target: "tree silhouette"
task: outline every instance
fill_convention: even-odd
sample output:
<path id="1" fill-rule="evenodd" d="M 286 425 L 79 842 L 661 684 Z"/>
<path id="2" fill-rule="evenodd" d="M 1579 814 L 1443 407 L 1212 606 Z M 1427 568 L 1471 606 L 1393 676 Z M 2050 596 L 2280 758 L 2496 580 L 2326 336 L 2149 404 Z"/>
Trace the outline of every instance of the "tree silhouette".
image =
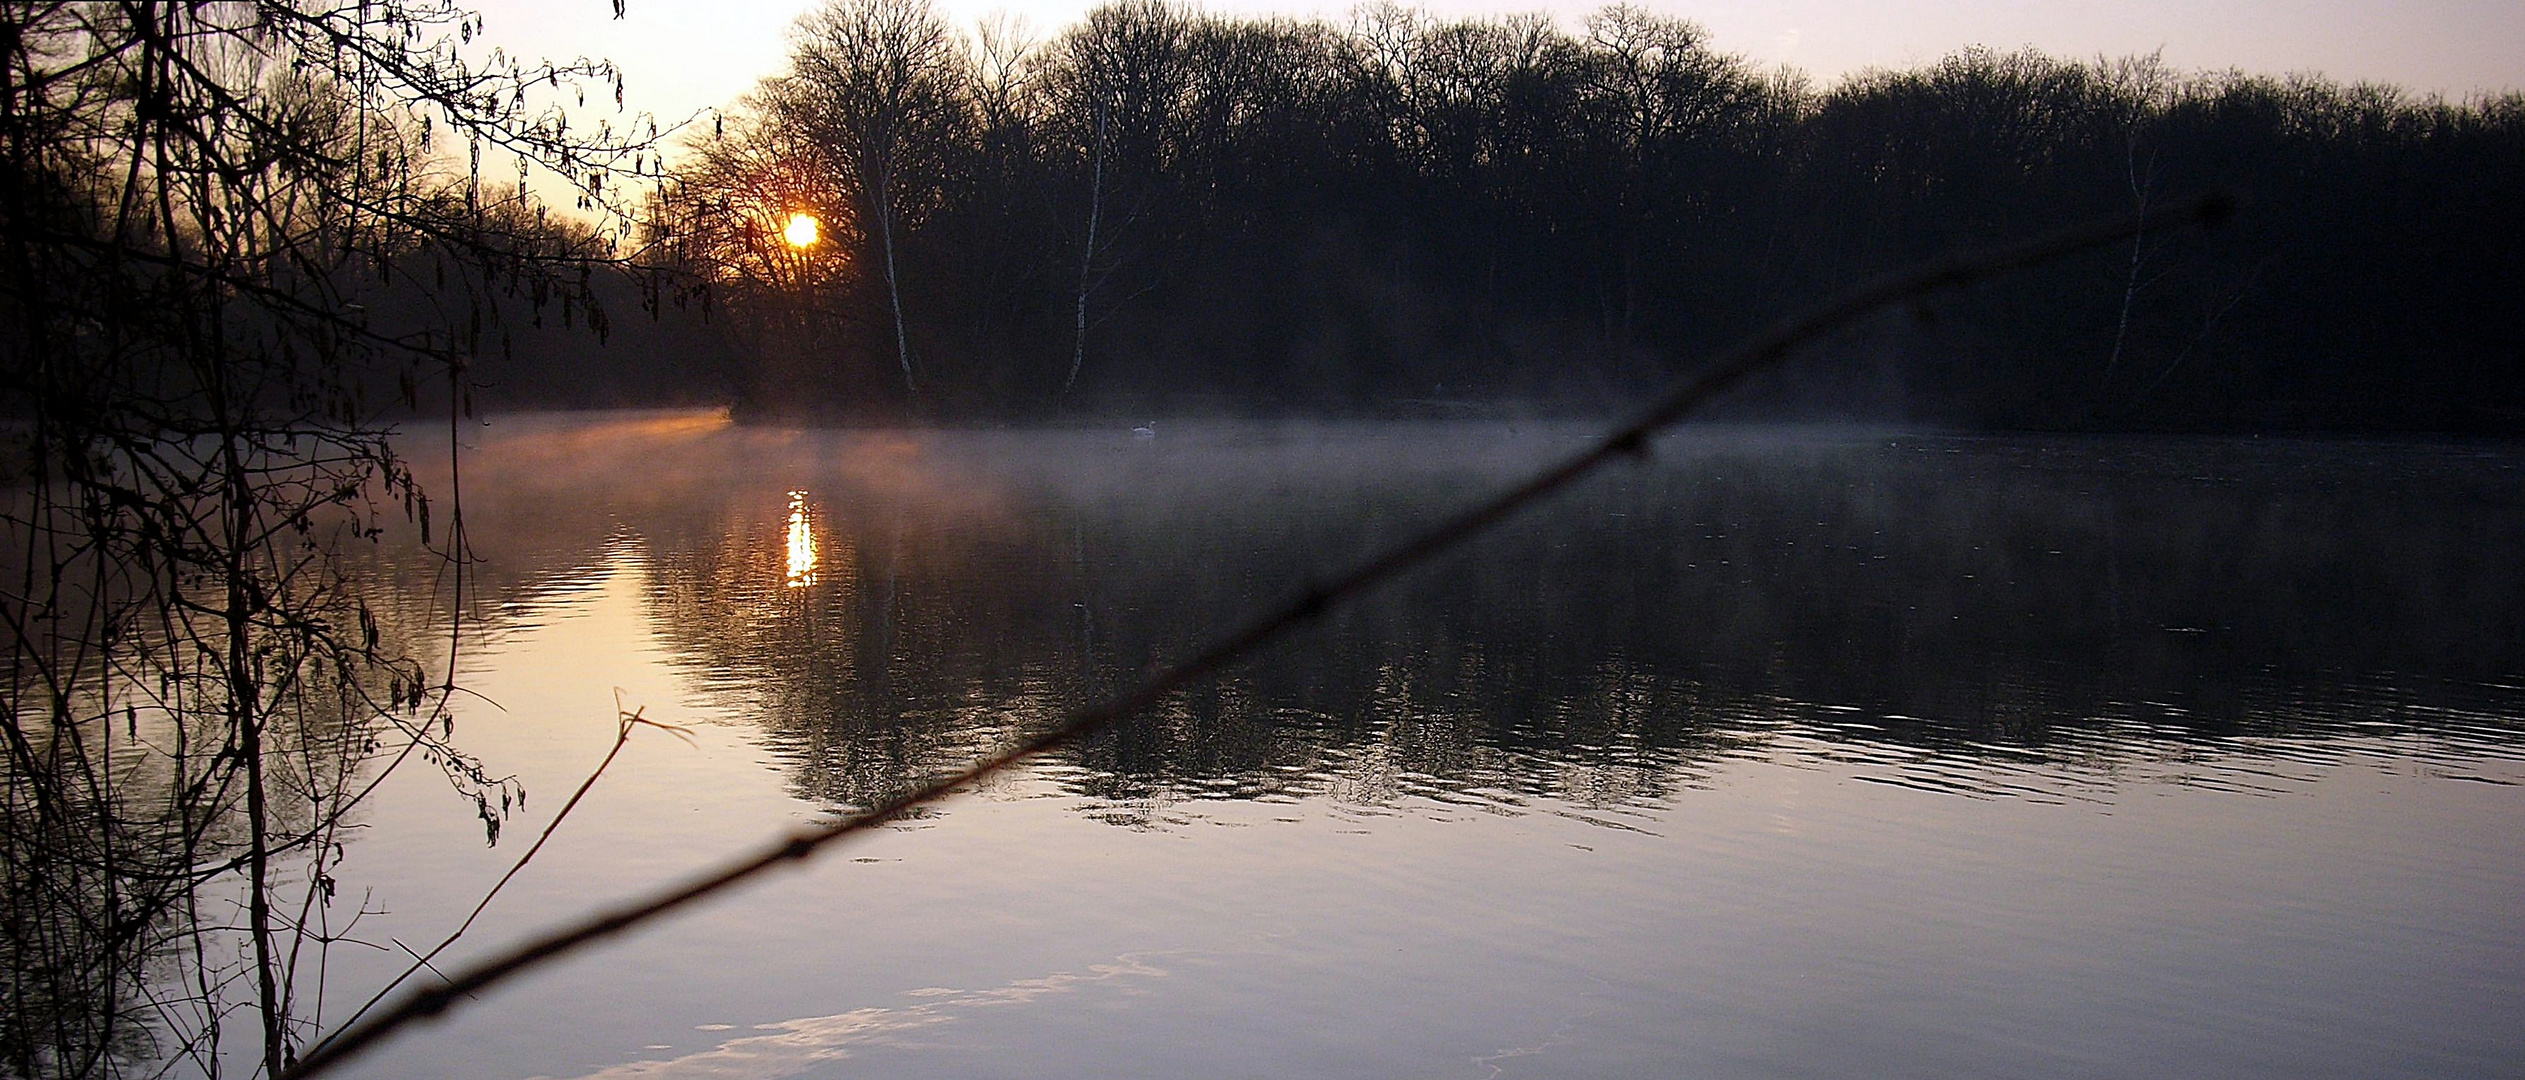
<path id="1" fill-rule="evenodd" d="M 2001 427 L 2195 429 L 2284 427 L 2514 430 L 2525 418 L 2520 315 L 2502 299 L 2518 278 L 2521 109 L 2514 96 L 2456 105 L 2366 86 L 2173 71 L 2152 57 L 2069 61 L 2029 51 L 1966 50 L 1916 70 L 1867 72 L 1825 89 L 1713 50 L 1698 26 L 1619 4 L 1594 13 L 1576 35 L 1541 17 L 1452 20 L 1388 3 L 1359 7 L 1345 25 L 1205 15 L 1158 0 L 1108 4 L 1034 50 L 970 41 L 923 21 L 917 115 L 947 118 L 886 128 L 918 182 L 848 208 L 873 247 L 836 271 L 835 290 L 880 293 L 898 367 L 929 340 L 923 397 L 941 416 L 1286 407 L 1388 414 L 1469 406 L 1599 408 L 1653 388 L 1771 312 L 1886 268 L 2048 225 L 2225 188 L 2253 199 L 2242 225 L 2212 238 L 2152 238 L 1953 300 L 1935 321 L 1876 327 L 1836 346 L 1808 384 L 1768 387 L 1772 409 Z M 813 96 L 781 97 L 784 125 L 825 130 L 751 151 L 855 187 L 853 117 L 884 95 L 864 88 L 847 108 Z M 890 401 L 845 378 L 755 403 L 766 413 L 890 415 Z M 817 44 L 811 17 L 794 61 L 829 84 L 878 86 L 892 61 Z M 726 173 L 690 174 L 678 206 L 716 205 L 744 193 Z"/>
<path id="2" fill-rule="evenodd" d="M 610 66 L 464 62 L 480 19 L 446 3 L 142 2 L 0 4 L 0 412 L 10 420 L 0 631 L 8 639 L 1 942 L 10 975 L 0 1019 L 0 1067 L 19 1076 L 115 1075 L 172 1054 L 220 1071 L 222 1016 L 242 1002 L 253 1019 L 255 1069 L 278 1074 L 307 1033 L 300 992 L 352 914 L 332 913 L 340 828 L 383 773 L 414 757 L 442 768 L 493 836 L 520 791 L 448 746 L 450 671 L 427 666 L 429 611 L 399 608 L 381 538 L 400 517 L 463 574 L 462 504 L 419 488 L 392 441 L 385 408 L 417 409 L 436 383 L 451 417 L 465 408 L 468 366 L 496 335 L 503 300 L 601 328 L 590 272 L 616 255 L 620 233 L 570 236 L 481 174 L 486 154 L 542 163 L 578 184 L 582 207 L 615 205 L 649 149 L 646 132 L 578 129 L 549 94 L 620 88 Z M 235 933 L 230 961 L 204 937 Z"/>

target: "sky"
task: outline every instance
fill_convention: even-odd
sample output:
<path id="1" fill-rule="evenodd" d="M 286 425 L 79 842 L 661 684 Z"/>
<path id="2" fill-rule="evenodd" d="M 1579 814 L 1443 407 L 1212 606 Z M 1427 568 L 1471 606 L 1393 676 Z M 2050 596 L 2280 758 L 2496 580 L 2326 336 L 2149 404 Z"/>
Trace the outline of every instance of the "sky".
<path id="1" fill-rule="evenodd" d="M 1710 30 L 1715 47 L 1766 64 L 1795 65 L 1824 83 L 1863 68 L 1919 66 L 1976 43 L 2005 50 L 2029 45 L 2059 57 L 2156 53 L 2181 70 L 2240 68 L 2255 73 L 2320 73 L 2342 81 L 2380 81 L 2461 100 L 2482 92 L 2525 90 L 2525 3 L 2518 0 L 1872 0 L 1633 0 L 1651 10 L 1694 20 Z M 580 56 L 613 58 L 626 72 L 628 106 L 667 122 L 730 102 L 784 61 L 786 28 L 813 0 L 627 0 L 627 18 L 613 20 L 611 0 L 477 0 L 490 42 L 517 54 L 564 60 Z M 968 27 L 995 12 L 1022 18 L 1044 37 L 1070 25 L 1091 6 L 1088 0 L 938 0 L 941 11 Z M 1574 29 L 1599 0 L 1425 0 L 1419 5 L 1449 17 L 1546 10 Z M 1348 0 L 1213 0 L 1196 5 L 1220 13 L 1344 17 Z"/>

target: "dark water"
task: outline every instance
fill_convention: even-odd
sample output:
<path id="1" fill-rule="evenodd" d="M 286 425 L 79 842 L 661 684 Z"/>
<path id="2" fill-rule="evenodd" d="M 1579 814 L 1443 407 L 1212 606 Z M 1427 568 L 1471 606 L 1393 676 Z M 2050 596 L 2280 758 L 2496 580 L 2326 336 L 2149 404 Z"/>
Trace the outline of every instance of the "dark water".
<path id="1" fill-rule="evenodd" d="M 1594 482 L 1159 711 L 769 886 L 536 978 L 388 1047 L 359 1070 L 373 1076 L 2514 1076 L 2525 1046 L 2525 454 L 2504 447 L 2211 440 L 1975 439 L 1888 433 L 1719 430 L 1669 438 L 1651 463 Z M 501 903 L 476 948 L 698 866 L 809 815 L 866 801 L 967 759 L 1210 639 L 1234 620 L 1577 445 L 1579 425 L 1299 428 L 1156 425 L 1157 432 L 810 433 L 732 429 L 703 416 L 502 419 L 478 434 L 465 497 L 496 617 L 466 664 L 486 703 L 460 718 L 467 743 L 540 797 L 511 835 L 531 831 L 605 750 L 616 693 L 696 737 L 644 739 Z M 508 862 L 441 792 L 396 778 L 345 872 L 373 884 L 375 940 L 433 940 Z M 328 985 L 357 989 L 393 959 L 342 949 Z"/>

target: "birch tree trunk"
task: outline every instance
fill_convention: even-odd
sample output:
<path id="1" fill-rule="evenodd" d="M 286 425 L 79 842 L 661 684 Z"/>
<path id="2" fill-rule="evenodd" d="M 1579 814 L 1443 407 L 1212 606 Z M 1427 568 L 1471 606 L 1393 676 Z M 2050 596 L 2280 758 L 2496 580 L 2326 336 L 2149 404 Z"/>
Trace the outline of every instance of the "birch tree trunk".
<path id="1" fill-rule="evenodd" d="M 1105 111 L 1100 106 L 1097 116 L 1090 195 L 1090 211 L 1082 253 L 1075 308 L 1075 342 L 1072 363 L 1062 386 L 1065 392 L 1073 387 L 1083 365 L 1087 327 L 1087 310 L 1092 284 L 1092 270 L 1101 215 L 1106 137 Z"/>

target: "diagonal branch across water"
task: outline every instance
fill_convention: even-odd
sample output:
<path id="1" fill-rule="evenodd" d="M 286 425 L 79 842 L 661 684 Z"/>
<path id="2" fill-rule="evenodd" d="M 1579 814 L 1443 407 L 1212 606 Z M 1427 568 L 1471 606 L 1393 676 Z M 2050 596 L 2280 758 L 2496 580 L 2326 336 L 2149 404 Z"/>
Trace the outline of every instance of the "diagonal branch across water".
<path id="1" fill-rule="evenodd" d="M 1184 661 L 1157 669 L 1124 693 L 1076 711 L 1056 726 L 861 812 L 820 823 L 680 884 L 541 934 L 451 973 L 443 984 L 414 992 L 317 1044 L 282 1076 L 298 1080 L 327 1072 L 416 1020 L 437 1016 L 490 986 L 723 892 L 955 793 L 1014 764 L 1103 730 L 1225 670 L 1285 633 L 1435 557 L 1614 462 L 1645 458 L 1651 438 L 1749 376 L 1787 359 L 1805 345 L 1887 307 L 1946 289 L 2000 276 L 2147 232 L 2176 226 L 2215 224 L 2233 211 L 2230 197 L 2213 194 L 2142 213 L 2083 223 L 2025 240 L 1926 264 L 1864 284 L 1739 344 L 1589 448 L 1331 579 L 1307 589 Z"/>

